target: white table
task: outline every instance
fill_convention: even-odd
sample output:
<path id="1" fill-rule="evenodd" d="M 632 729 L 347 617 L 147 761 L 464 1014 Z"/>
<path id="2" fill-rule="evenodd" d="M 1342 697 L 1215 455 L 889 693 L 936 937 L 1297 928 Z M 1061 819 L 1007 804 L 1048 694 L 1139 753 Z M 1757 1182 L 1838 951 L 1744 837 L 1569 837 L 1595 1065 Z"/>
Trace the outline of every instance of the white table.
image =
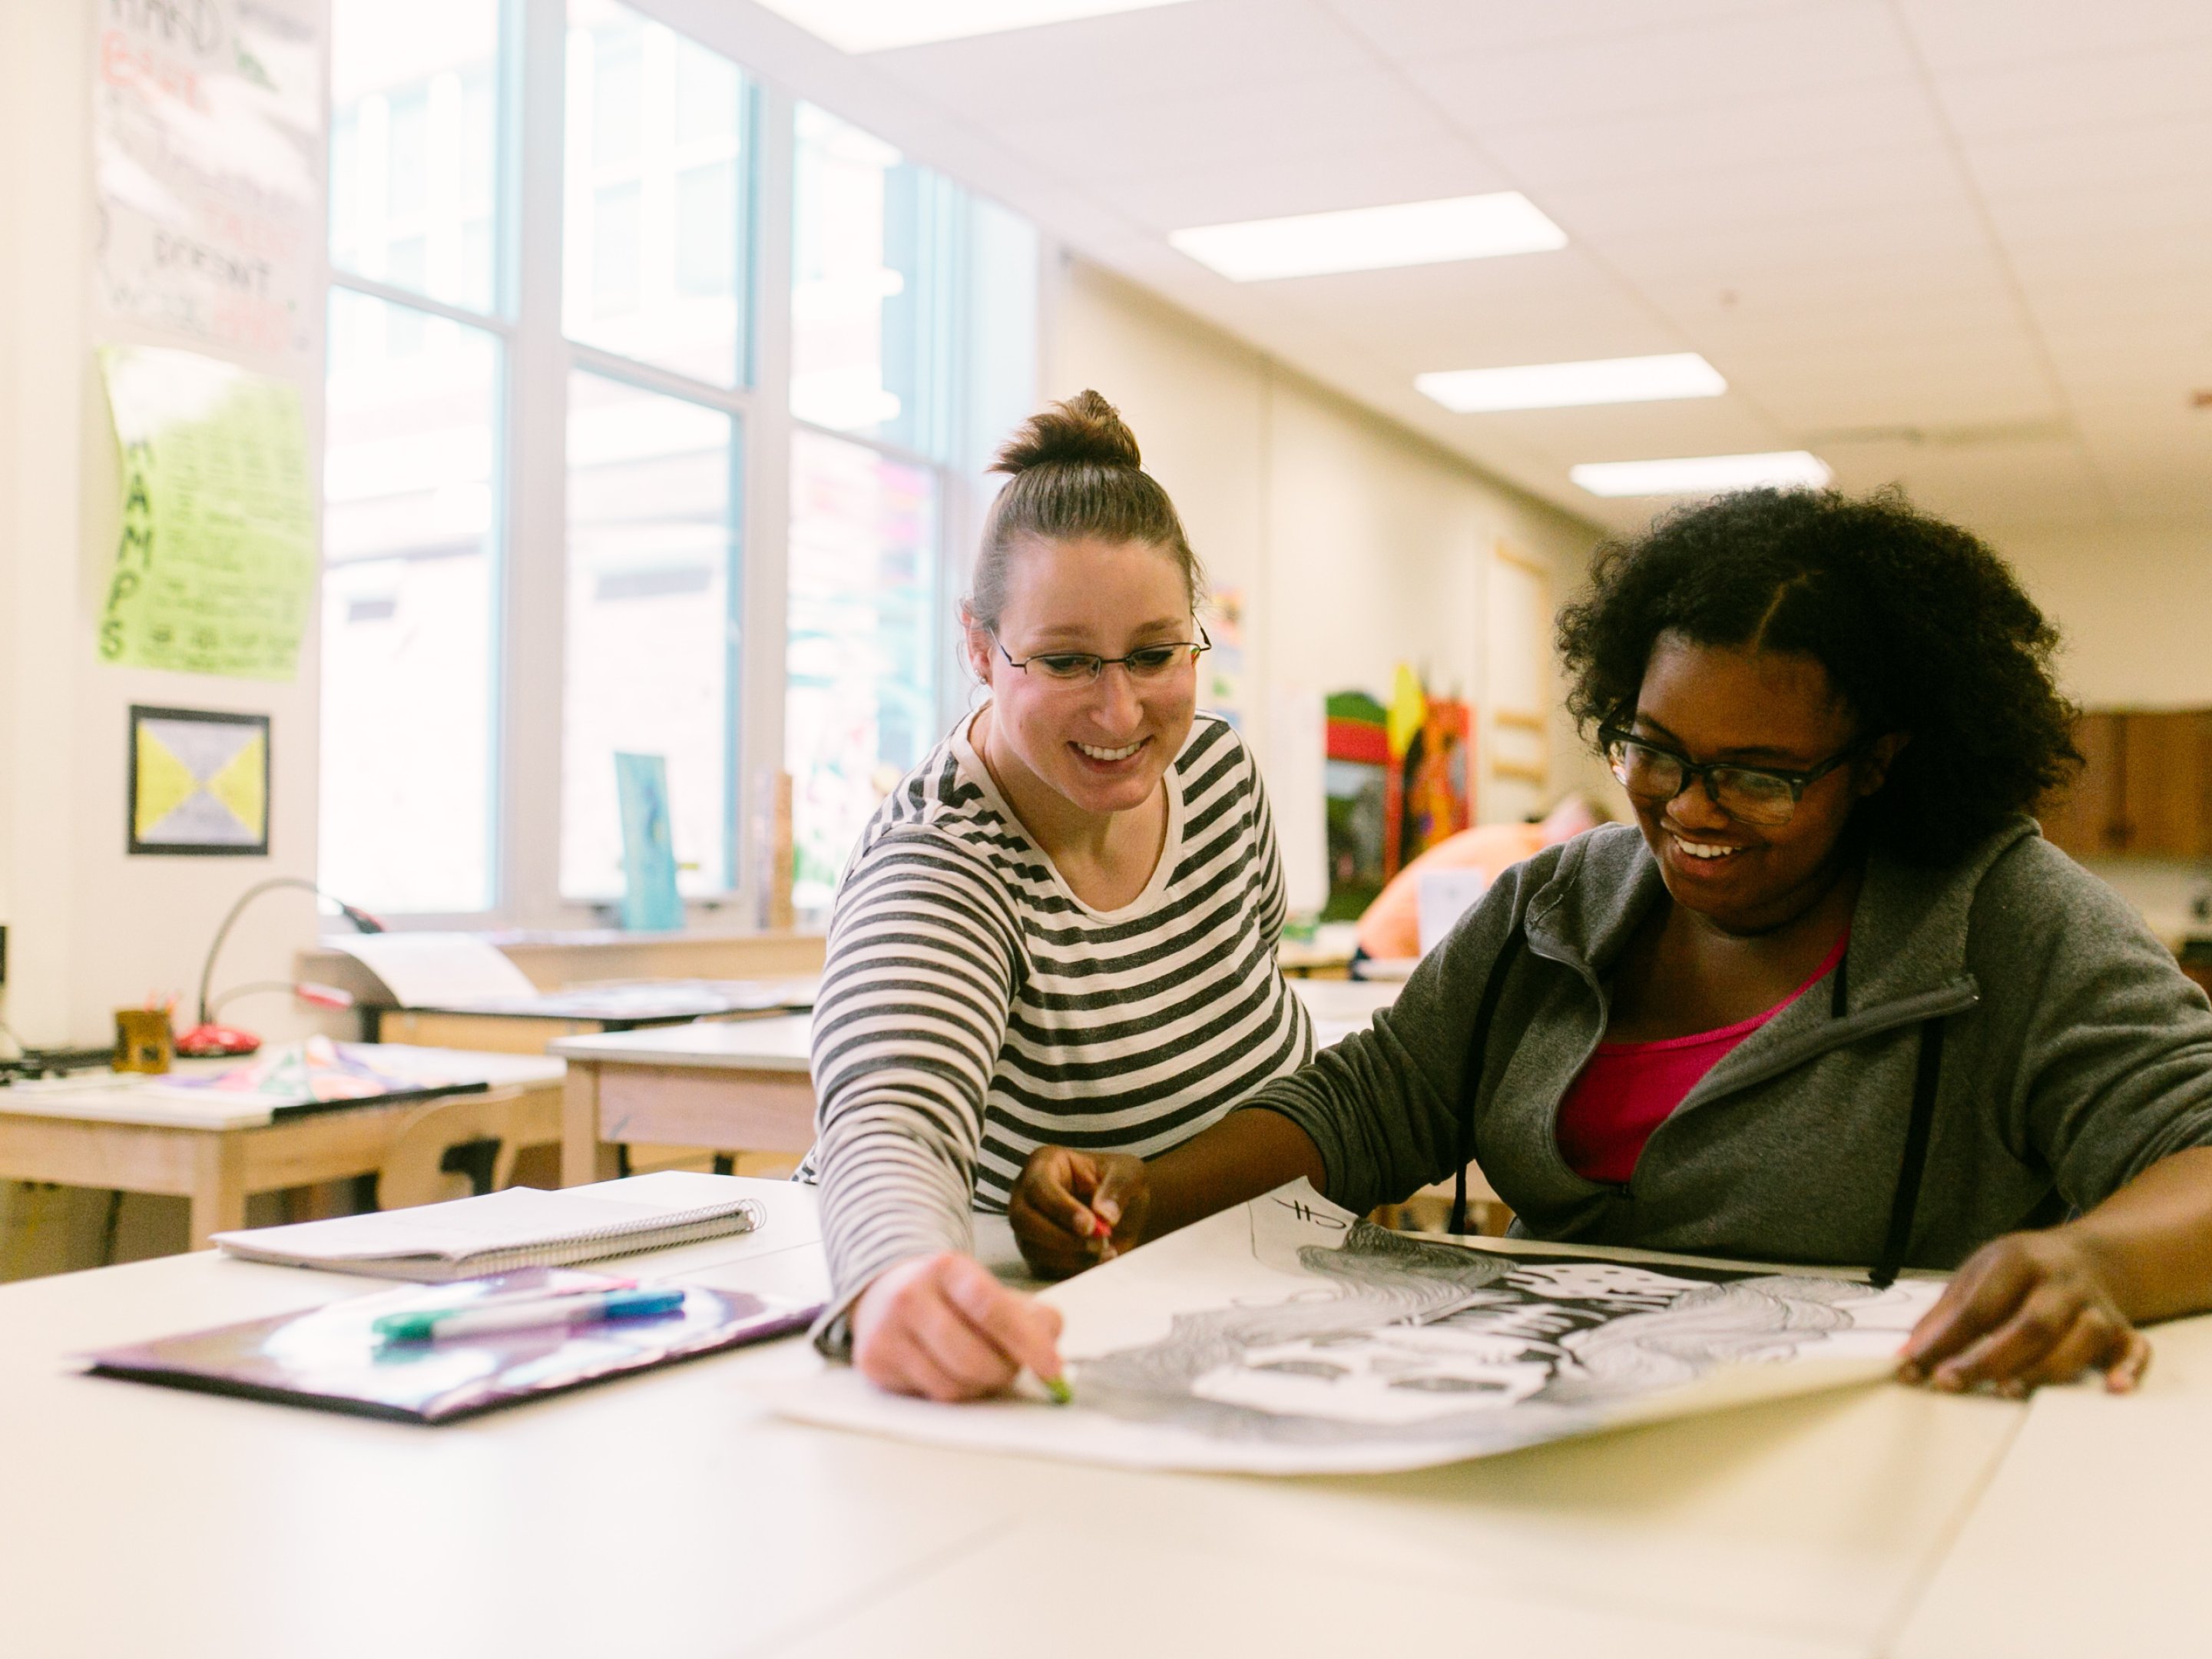
<path id="1" fill-rule="evenodd" d="M 765 1416 L 742 1385 L 812 1364 L 801 1338 L 702 1361 L 434 1431 L 70 1375 L 72 1352 L 364 1294 L 362 1280 L 197 1255 L 0 1287 L 0 1646 L 42 1659 L 147 1652 L 173 1656 L 1002 1656 L 1466 1650 L 1717 1659 L 1986 1659 L 2203 1650 L 2203 1489 L 2212 1478 L 2212 1320 L 2165 1328 L 2145 1395 L 2046 1395 L 2031 1406 L 1876 1386 L 1611 1434 L 1417 1474 L 1287 1481 L 1141 1474 L 934 1449 L 800 1425 Z M 635 1260 L 639 1271 L 804 1296 L 823 1284 L 808 1190 L 764 1182 L 763 1231 Z"/>
<path id="2" fill-rule="evenodd" d="M 100 1075 L 15 1085 L 0 1091 L 0 1178 L 181 1195 L 191 1200 L 190 1236 L 194 1249 L 204 1248 L 211 1234 L 243 1225 L 248 1194 L 353 1176 L 377 1170 L 399 1124 L 423 1104 L 420 1097 L 393 1102 L 319 1107 L 296 1114 L 278 1113 L 264 1099 L 176 1090 L 160 1079 Z M 429 1083 L 488 1084 L 497 1089 L 550 1091 L 561 1086 L 562 1062 L 542 1056 L 350 1044 L 380 1071 Z M 207 1074 L 242 1061 L 182 1061 L 171 1079 Z"/>
<path id="3" fill-rule="evenodd" d="M 632 1143 L 658 1143 L 730 1152 L 803 1153 L 812 1143 L 814 1097 L 809 1071 L 810 1015 L 795 1015 L 730 1022 L 710 1022 L 561 1038 L 549 1048 L 568 1065 L 564 1103 L 562 1176 L 565 1186 L 608 1178 L 617 1173 L 618 1147 Z"/>

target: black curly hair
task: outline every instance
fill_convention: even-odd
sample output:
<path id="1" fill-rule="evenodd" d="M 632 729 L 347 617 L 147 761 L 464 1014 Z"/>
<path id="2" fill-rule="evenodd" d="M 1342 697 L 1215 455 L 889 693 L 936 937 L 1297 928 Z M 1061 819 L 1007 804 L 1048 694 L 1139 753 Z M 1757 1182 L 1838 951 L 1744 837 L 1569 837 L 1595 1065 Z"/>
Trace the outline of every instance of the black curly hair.
<path id="1" fill-rule="evenodd" d="M 1584 732 L 1632 718 L 1649 658 L 1661 634 L 1675 633 L 1697 644 L 1805 653 L 1819 660 L 1865 735 L 1911 732 L 1882 788 L 1858 806 L 1861 826 L 1881 851 L 1918 866 L 1946 866 L 2060 783 L 2081 758 L 2069 735 L 2075 710 L 2056 690 L 2050 667 L 2059 636 L 1998 556 L 1966 530 L 1916 510 L 1893 489 L 1856 500 L 1834 491 L 1757 489 L 1673 511 L 1639 539 L 1600 549 L 1588 592 L 1560 611 L 1557 644 L 1572 683 L 1567 704 Z"/>

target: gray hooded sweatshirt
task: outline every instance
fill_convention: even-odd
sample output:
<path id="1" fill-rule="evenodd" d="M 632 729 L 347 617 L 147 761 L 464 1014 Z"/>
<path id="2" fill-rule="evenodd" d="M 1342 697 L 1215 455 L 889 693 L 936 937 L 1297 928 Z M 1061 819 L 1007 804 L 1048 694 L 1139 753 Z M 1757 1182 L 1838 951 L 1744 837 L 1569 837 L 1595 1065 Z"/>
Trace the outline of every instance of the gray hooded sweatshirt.
<path id="1" fill-rule="evenodd" d="M 1842 963 L 1723 1058 L 1654 1133 L 1625 1188 L 1585 1180 L 1568 1168 L 1555 1138 L 1559 1103 L 1607 1030 L 1611 968 L 1663 889 L 1656 865 L 1634 826 L 1607 826 L 1539 854 L 1504 874 L 1373 1024 L 1243 1103 L 1288 1115 L 1312 1137 L 1326 1164 L 1329 1196 L 1357 1212 L 1398 1200 L 1455 1171 L 1462 1078 L 1480 999 L 1510 927 L 1525 928 L 1525 946 L 1507 965 L 1473 1109 L 1474 1160 L 1528 1233 L 1547 1239 L 1820 1264 L 1870 1263 L 1881 1253 L 1904 1157 L 1923 1027 L 1940 1018 L 1944 1032 L 1931 1134 L 1905 1261 L 1948 1268 L 1993 1237 L 2094 1206 L 2161 1158 L 2212 1140 L 2212 1007 L 2130 908 L 2021 817 L 1943 870 L 1870 859 Z"/>

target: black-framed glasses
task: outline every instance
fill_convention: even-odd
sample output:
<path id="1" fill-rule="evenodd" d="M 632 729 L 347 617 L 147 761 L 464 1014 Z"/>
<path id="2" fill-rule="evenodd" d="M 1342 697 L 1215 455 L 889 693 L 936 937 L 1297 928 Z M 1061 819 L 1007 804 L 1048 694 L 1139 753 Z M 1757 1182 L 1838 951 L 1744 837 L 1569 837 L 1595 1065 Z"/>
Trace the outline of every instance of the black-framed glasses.
<path id="1" fill-rule="evenodd" d="M 1748 823 L 1776 826 L 1789 823 L 1805 790 L 1813 783 L 1861 756 L 1865 743 L 1855 742 L 1812 769 L 1796 770 L 1751 767 L 1726 763 L 1695 763 L 1686 756 L 1609 725 L 1599 730 L 1611 772 L 1632 798 L 1659 804 L 1673 800 L 1693 782 L 1700 783 L 1711 803 L 1730 817 Z"/>
<path id="2" fill-rule="evenodd" d="M 1121 665 L 1134 681 L 1157 680 L 1186 662 L 1194 662 L 1199 655 L 1211 649 L 1211 642 L 1201 623 L 1199 641 L 1164 642 L 1145 646 L 1118 658 L 1105 658 L 1091 653 L 1049 652 L 1016 660 L 994 633 L 994 642 L 1012 667 L 1026 672 L 1034 666 L 1050 680 L 1061 683 L 1096 683 L 1108 665 Z"/>

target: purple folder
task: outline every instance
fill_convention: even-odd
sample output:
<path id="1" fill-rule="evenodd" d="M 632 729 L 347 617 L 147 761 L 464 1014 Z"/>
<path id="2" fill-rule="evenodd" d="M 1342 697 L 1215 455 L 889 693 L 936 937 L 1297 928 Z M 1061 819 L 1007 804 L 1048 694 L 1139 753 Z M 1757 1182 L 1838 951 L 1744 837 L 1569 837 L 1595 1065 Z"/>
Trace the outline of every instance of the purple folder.
<path id="1" fill-rule="evenodd" d="M 482 1279 L 350 1297 L 306 1312 L 239 1323 L 103 1351 L 87 1357 L 92 1374 L 428 1425 L 451 1421 L 521 1401 L 805 1329 L 821 1309 L 736 1291 L 687 1286 L 682 1309 L 660 1316 L 520 1330 L 445 1341 L 392 1346 L 373 1334 L 370 1322 L 388 1314 L 459 1305 L 488 1297 L 626 1287 L 627 1279 L 563 1269 L 530 1268 Z"/>

